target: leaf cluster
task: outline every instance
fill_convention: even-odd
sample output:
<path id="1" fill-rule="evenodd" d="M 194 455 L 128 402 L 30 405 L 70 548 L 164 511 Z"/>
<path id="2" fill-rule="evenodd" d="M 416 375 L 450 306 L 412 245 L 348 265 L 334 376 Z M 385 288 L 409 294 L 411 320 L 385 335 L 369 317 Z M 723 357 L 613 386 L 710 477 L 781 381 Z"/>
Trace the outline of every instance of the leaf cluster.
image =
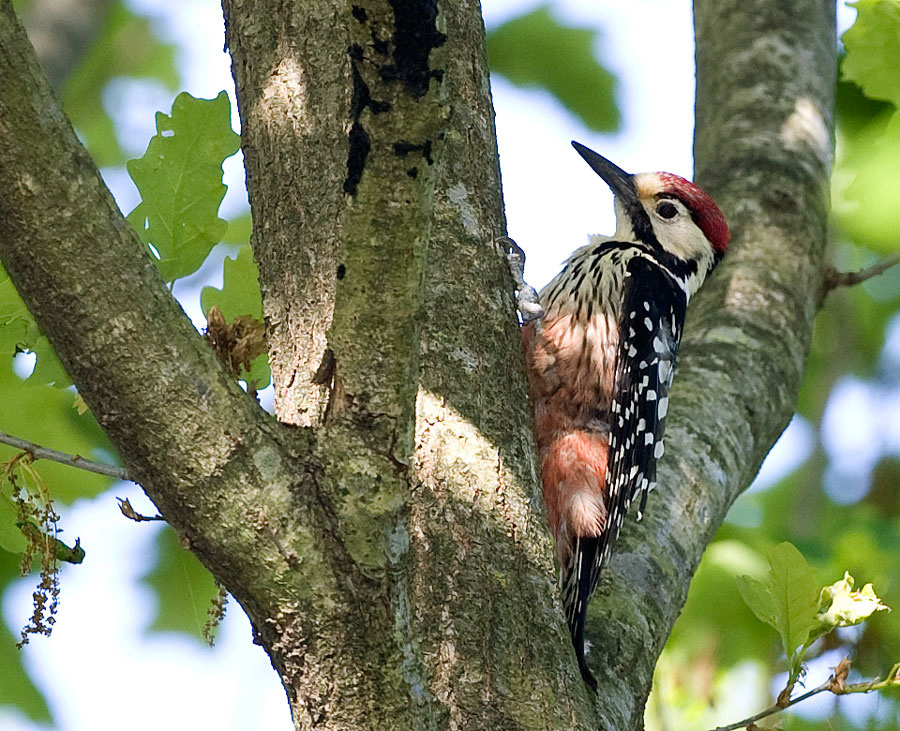
<path id="1" fill-rule="evenodd" d="M 872 584 L 866 584 L 862 590 L 853 591 L 854 578 L 846 571 L 844 578 L 827 587 L 817 588 L 814 572 L 797 548 L 788 542 L 782 542 L 771 549 L 768 554 L 769 570 L 762 579 L 745 575 L 740 577 L 738 587 L 743 599 L 759 619 L 772 627 L 779 633 L 789 669 L 788 680 L 779 698 L 789 700 L 795 685 L 805 672 L 807 653 L 815 642 L 824 635 L 838 628 L 857 625 L 877 611 L 888 609 L 875 594 Z"/>

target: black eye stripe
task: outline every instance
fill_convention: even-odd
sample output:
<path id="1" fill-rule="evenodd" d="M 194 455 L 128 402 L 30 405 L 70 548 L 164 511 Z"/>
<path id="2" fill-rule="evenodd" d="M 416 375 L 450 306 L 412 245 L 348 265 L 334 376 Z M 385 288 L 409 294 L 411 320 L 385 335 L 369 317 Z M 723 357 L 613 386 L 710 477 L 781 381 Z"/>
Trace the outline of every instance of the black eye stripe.
<path id="1" fill-rule="evenodd" d="M 677 215 L 678 211 L 677 207 L 672 202 L 663 202 L 658 204 L 656 210 L 657 214 L 666 219 L 672 219 Z"/>

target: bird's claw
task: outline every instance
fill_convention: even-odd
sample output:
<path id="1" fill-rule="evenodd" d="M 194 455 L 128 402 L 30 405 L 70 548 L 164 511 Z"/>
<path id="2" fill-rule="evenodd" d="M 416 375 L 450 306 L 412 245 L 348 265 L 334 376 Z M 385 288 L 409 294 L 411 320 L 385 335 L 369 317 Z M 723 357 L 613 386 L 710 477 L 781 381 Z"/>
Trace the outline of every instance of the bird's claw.
<path id="1" fill-rule="evenodd" d="M 538 295 L 536 290 L 525 282 L 524 273 L 525 253 L 514 240 L 506 236 L 496 238 L 497 245 L 502 247 L 506 256 L 510 272 L 513 278 L 515 285 L 517 307 L 524 323 L 544 317 L 544 311 L 538 300 Z"/>

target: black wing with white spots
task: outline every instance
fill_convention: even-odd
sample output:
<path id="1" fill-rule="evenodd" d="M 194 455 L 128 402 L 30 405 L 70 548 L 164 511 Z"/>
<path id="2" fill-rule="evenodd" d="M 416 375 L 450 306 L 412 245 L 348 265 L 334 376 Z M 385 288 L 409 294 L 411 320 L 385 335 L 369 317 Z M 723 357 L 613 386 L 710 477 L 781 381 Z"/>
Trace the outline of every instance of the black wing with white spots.
<path id="1" fill-rule="evenodd" d="M 597 583 L 601 567 L 605 564 L 632 501 L 641 493 L 639 518 L 643 511 L 648 491 L 655 485 L 657 459 L 663 455 L 663 436 L 668 400 L 687 304 L 687 293 L 664 268 L 643 256 L 634 256 L 628 263 L 625 274 L 623 307 L 619 327 L 619 343 L 615 369 L 613 399 L 608 419 L 610 426 L 610 444 L 607 477 L 607 525 L 602 534 L 595 537 L 577 537 L 571 565 L 563 569 L 563 601 L 582 676 L 593 688 L 597 685 L 584 660 L 584 626 L 587 602 Z"/>
<path id="2" fill-rule="evenodd" d="M 632 502 L 640 492 L 638 519 L 642 517 L 648 493 L 655 485 L 657 460 L 664 454 L 663 437 L 668 401 L 687 306 L 687 293 L 663 267 L 642 256 L 636 256 L 628 263 L 624 285 L 624 295 L 619 334 L 620 339 L 615 371 L 615 382 L 610 416 L 610 446 L 607 478 L 608 500 L 608 519 L 591 572 L 591 591 L 596 584 L 600 568 L 606 561 Z"/>

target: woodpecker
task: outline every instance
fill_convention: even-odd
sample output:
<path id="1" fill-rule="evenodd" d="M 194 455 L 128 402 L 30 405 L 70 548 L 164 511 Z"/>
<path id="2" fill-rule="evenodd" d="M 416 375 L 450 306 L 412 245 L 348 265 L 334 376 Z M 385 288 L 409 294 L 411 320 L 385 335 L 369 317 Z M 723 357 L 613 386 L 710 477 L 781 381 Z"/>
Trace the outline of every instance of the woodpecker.
<path id="1" fill-rule="evenodd" d="M 587 603 L 632 502 L 640 495 L 638 519 L 642 516 L 649 491 L 656 486 L 656 462 L 663 454 L 663 433 L 670 389 L 688 301 L 723 256 L 730 238 L 726 219 L 712 199 L 691 181 L 669 173 L 629 174 L 590 149 L 573 141 L 572 146 L 613 191 L 617 230 L 612 237 L 596 235 L 569 257 L 562 269 L 537 297 L 544 316 L 523 326 L 529 394 L 533 405 L 545 503 L 562 575 L 562 600 L 581 675 L 594 690 L 597 683 L 586 664 L 584 630 Z"/>

